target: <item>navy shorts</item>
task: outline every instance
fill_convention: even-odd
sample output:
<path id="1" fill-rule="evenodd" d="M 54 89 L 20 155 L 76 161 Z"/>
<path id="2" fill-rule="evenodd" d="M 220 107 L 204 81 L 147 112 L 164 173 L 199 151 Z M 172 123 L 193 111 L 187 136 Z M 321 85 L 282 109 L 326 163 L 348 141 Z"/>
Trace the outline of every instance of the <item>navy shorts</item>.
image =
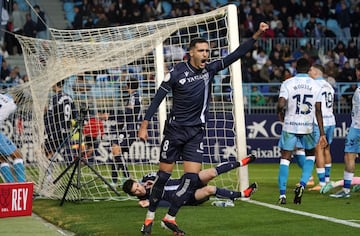
<path id="1" fill-rule="evenodd" d="M 164 138 L 161 144 L 160 158 L 160 162 L 171 163 L 178 161 L 188 161 L 193 162 L 202 163 L 204 150 L 203 146 L 204 128 L 202 125 L 196 126 L 178 126 L 170 124 L 166 124 L 164 131 Z"/>
<path id="2" fill-rule="evenodd" d="M 164 189 L 163 200 L 166 202 L 171 202 L 172 198 L 173 200 L 173 195 L 176 194 L 178 188 L 181 183 L 181 179 L 169 179 Z M 198 182 L 193 188 L 191 191 L 192 191 L 192 193 L 187 201 L 182 204 L 190 206 L 196 206 L 201 204 L 209 200 L 209 197 L 206 197 L 202 199 L 196 200 L 195 198 L 195 194 L 196 190 L 200 189 L 206 186 L 206 185 L 201 182 Z"/>
<path id="3" fill-rule="evenodd" d="M 202 204 L 210 199 L 210 197 L 209 196 L 202 199 L 196 200 L 195 197 L 195 193 L 197 189 L 200 189 L 206 186 L 206 185 L 201 182 L 199 182 L 195 188 L 194 192 L 186 202 L 184 205 L 193 206 L 201 205 Z"/>

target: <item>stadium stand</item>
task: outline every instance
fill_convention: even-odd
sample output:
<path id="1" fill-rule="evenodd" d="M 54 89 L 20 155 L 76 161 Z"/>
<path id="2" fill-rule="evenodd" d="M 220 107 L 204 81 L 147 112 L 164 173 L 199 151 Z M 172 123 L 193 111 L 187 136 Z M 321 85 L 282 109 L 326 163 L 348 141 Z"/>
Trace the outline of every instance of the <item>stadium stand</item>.
<path id="1" fill-rule="evenodd" d="M 274 36 L 259 41 L 259 48 L 264 49 L 269 57 L 272 52 L 276 44 L 289 45 L 291 54 L 289 60 L 285 62 L 285 68 L 281 68 L 282 72 L 286 69 L 291 69 L 290 65 L 292 60 L 299 56 L 309 56 L 310 53 L 305 46 L 309 44 L 314 47 L 320 52 L 330 52 L 333 56 L 327 60 L 338 61 L 339 54 L 336 50 L 336 45 L 342 40 L 341 35 L 341 28 L 336 14 L 339 8 L 338 3 L 340 1 L 335 1 L 333 5 L 328 6 L 325 1 L 307 1 L 308 8 L 304 9 L 298 0 L 299 9 L 291 9 L 286 1 L 273 1 L 269 0 L 259 1 L 242 1 L 212 0 L 196 2 L 188 1 L 165 0 L 161 1 L 162 15 L 155 15 L 156 19 L 185 16 L 191 14 L 199 14 L 223 5 L 230 3 L 237 3 L 239 15 L 240 34 L 241 40 L 245 40 L 250 29 L 244 28 L 244 24 L 248 19 L 248 15 L 253 15 L 253 26 L 257 21 L 264 20 L 270 23 L 278 18 L 286 27 L 288 18 L 290 14 L 295 12 L 293 19 L 297 23 L 299 28 L 303 31 L 309 21 L 310 16 L 316 16 L 316 22 L 322 25 L 323 37 L 311 37 L 291 38 L 286 35 L 278 36 L 278 32 L 276 26 L 274 29 Z M 87 9 L 91 12 L 83 12 L 85 24 L 89 16 L 93 17 L 94 22 L 98 21 L 96 12 L 100 10 L 108 13 L 110 4 L 118 1 L 99 1 L 100 5 L 91 5 L 84 6 L 82 0 L 58 0 L 54 1 L 40 0 L 30 2 L 40 5 L 49 17 L 48 26 L 61 29 L 71 28 L 71 23 L 75 17 L 74 4 L 83 9 Z M 355 50 L 350 49 L 355 56 L 351 66 L 353 68 L 354 62 L 358 61 L 360 48 L 359 35 L 360 3 L 357 1 L 346 1 L 352 21 L 352 39 L 356 45 Z M 329 74 L 329 80 L 332 80 L 337 93 L 337 112 L 340 112 L 340 107 L 347 107 L 344 101 L 343 96 L 347 87 L 347 82 L 352 82 L 354 77 L 349 81 L 345 82 L 341 80 L 339 76 L 335 74 Z M 267 97 L 268 101 L 265 106 L 273 106 L 270 98 L 276 96 L 277 92 L 275 88 L 279 85 L 281 81 L 267 81 L 267 83 L 257 84 L 261 89 L 261 92 Z M 215 96 L 224 96 L 232 91 L 227 90 L 228 84 L 222 84 L 224 80 L 219 75 L 215 84 Z M 25 67 L 19 55 L 11 55 L 7 60 L 10 67 L 19 66 L 22 74 L 25 74 Z M 251 78 L 250 83 L 244 85 L 244 95 L 249 100 L 251 93 L 251 84 L 255 82 L 254 75 L 250 73 L 247 78 Z M 100 96 L 101 88 L 106 82 L 97 82 L 93 88 L 95 96 Z M 25 11 L 30 10 L 25 0 L 17 0 L 20 9 Z M 144 4 L 148 4 L 154 8 L 153 1 L 138 0 L 137 3 L 141 8 Z M 11 5 L 13 1 L 5 1 L 7 10 L 11 13 Z M 250 71 L 251 67 L 243 64 L 243 72 Z M 319 62 L 319 58 L 315 56 L 310 58 L 312 62 Z M 131 3 L 125 0 L 122 7 L 126 7 Z M 125 17 L 119 17 L 125 22 L 118 22 L 119 25 L 127 22 Z M 250 112 L 254 110 L 248 103 L 246 107 Z M 322 11 L 316 11 L 318 5 L 322 6 Z M 337 65 L 340 75 L 343 69 L 337 64 Z M 289 9 L 283 13 L 282 9 L 284 6 Z M 350 56 L 349 52 L 345 50 L 345 56 Z M 144 21 L 139 17 L 139 23 Z M 128 12 L 133 9 L 127 7 Z M 269 82 L 275 85 L 270 87 Z M 327 68 L 327 63 L 323 65 Z M 277 26 L 276 21 L 273 25 Z M 120 6 L 117 4 L 116 9 Z M 202 33 L 207 36 L 206 32 Z M 348 42 L 344 42 L 345 46 Z"/>

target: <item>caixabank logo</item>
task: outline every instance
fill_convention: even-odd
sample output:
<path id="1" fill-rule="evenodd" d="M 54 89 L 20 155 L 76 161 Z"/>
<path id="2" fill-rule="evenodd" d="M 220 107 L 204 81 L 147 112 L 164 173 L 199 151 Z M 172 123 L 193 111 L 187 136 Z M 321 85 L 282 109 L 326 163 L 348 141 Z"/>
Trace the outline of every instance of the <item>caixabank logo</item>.
<path id="1" fill-rule="evenodd" d="M 253 120 L 251 125 L 247 125 L 246 127 L 248 131 L 248 133 L 247 137 L 251 139 L 251 138 L 264 137 L 268 138 L 270 130 L 272 130 L 271 135 L 271 136 L 278 137 L 279 137 L 279 135 L 277 131 L 276 133 L 273 127 L 274 127 L 277 125 L 283 126 L 282 125 L 280 122 L 275 122 L 271 124 L 271 128 L 270 129 L 268 129 L 264 126 L 266 125 L 268 121 L 267 120 L 263 120 L 259 122 Z M 269 130 L 269 133 L 268 131 Z"/>
<path id="2" fill-rule="evenodd" d="M 279 121 L 277 115 L 255 115 L 247 115 L 245 120 L 246 120 L 247 151 L 257 156 L 260 160 L 272 162 L 278 161 L 281 155 L 281 151 L 279 147 L 278 148 L 278 143 L 282 130 L 283 123 Z M 334 132 L 334 137 L 333 142 L 331 145 L 331 149 L 333 156 L 334 162 L 342 162 L 344 153 L 343 154 L 343 149 L 345 140 L 351 121 L 350 115 L 344 115 L 336 115 L 336 126 Z"/>
<path id="3" fill-rule="evenodd" d="M 277 116 L 265 115 L 248 115 L 246 120 L 247 138 L 250 139 L 273 138 L 279 138 L 281 134 L 283 123 L 277 120 Z M 350 122 L 349 118 L 343 115 L 338 115 L 336 121 L 337 119 L 336 126 L 334 132 L 334 138 L 345 138 L 348 132 L 348 127 L 350 126 Z"/>

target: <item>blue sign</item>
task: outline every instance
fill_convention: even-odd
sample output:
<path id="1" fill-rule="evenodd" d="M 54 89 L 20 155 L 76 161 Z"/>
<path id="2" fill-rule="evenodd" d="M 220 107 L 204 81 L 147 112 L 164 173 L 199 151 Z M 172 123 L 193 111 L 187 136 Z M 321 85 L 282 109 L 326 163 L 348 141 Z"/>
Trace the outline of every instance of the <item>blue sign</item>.
<path id="1" fill-rule="evenodd" d="M 247 143 L 248 151 L 252 150 L 259 159 L 257 162 L 279 162 L 280 154 L 280 150 L 278 146 L 278 142 L 281 132 L 282 127 L 282 123 L 278 119 L 276 115 L 267 115 L 256 114 L 252 115 L 246 115 Z M 346 135 L 349 127 L 351 123 L 351 119 L 350 115 L 336 115 L 336 127 L 334 133 L 334 139 L 331 145 L 331 149 L 332 157 L 333 162 L 339 162 L 343 163 L 344 149 L 344 144 Z"/>
<path id="2" fill-rule="evenodd" d="M 254 153 L 258 158 L 257 162 L 268 163 L 266 162 L 278 163 L 280 156 L 280 149 L 278 143 L 282 128 L 282 124 L 274 114 L 254 114 L 245 116 L 245 120 L 247 149 L 247 153 Z M 212 113 L 209 118 L 204 141 L 204 163 L 216 163 L 236 159 L 234 123 L 233 114 L 230 112 L 226 113 Z M 34 145 L 32 141 L 32 123 L 31 118 L 11 120 L 6 121 L 1 127 L 1 131 L 17 143 L 27 162 L 34 162 Z M 160 154 L 160 140 L 158 130 L 158 125 L 156 121 L 152 121 L 149 127 L 149 138 L 147 144 L 141 141 L 137 141 L 132 144 L 128 153 L 124 153 L 125 159 L 129 162 L 158 162 L 158 158 Z M 336 127 L 334 133 L 334 139 L 331 147 L 332 159 L 334 163 L 343 163 L 345 137 L 348 131 L 351 121 L 350 115 L 336 115 Z M 110 143 L 100 139 L 96 146 L 96 150 L 94 158 L 97 162 L 107 162 L 111 160 L 110 149 Z"/>

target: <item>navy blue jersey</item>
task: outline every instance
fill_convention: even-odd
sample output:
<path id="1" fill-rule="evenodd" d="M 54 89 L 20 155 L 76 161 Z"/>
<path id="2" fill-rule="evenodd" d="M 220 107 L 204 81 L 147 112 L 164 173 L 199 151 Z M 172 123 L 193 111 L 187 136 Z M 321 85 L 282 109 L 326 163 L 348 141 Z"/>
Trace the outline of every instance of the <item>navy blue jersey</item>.
<path id="1" fill-rule="evenodd" d="M 145 200 L 149 199 L 151 188 L 152 187 L 147 186 L 144 184 L 148 181 L 153 181 L 151 182 L 155 181 L 157 175 L 156 172 L 152 172 L 148 174 L 144 176 L 143 177 L 141 181 L 140 180 L 140 184 L 141 184 L 145 185 L 146 190 L 146 195 L 144 196 L 138 196 L 138 199 L 141 200 Z"/>
<path id="2" fill-rule="evenodd" d="M 105 121 L 106 125 L 105 136 L 104 134 L 103 140 L 107 140 L 111 142 L 111 143 L 115 143 L 122 146 L 124 152 L 127 152 L 129 147 L 136 139 L 138 126 L 140 122 L 141 118 L 141 104 L 139 95 L 137 92 L 133 92 L 126 100 L 124 113 L 113 111 L 110 112 L 109 117 L 107 121 Z"/>
<path id="3" fill-rule="evenodd" d="M 252 47 L 255 41 L 252 37 L 251 39 L 242 44 L 233 52 L 224 58 L 207 63 L 204 69 L 196 69 L 188 62 L 181 62 L 175 65 L 173 69 L 166 75 L 164 80 L 161 84 L 145 116 L 145 120 L 150 120 L 163 99 L 165 98 L 166 94 L 172 91 L 173 95 L 173 102 L 171 111 L 168 118 L 170 122 L 176 125 L 189 126 L 197 126 L 205 123 L 207 119 L 207 114 L 209 106 L 211 91 L 211 86 L 214 76 L 221 70 L 222 70 L 246 54 Z"/>
<path id="4" fill-rule="evenodd" d="M 118 143 L 123 141 L 124 135 L 122 134 L 124 129 L 124 121 L 122 115 L 119 115 L 116 110 L 110 110 L 108 119 L 104 121 L 105 125 L 105 132 L 102 138 L 104 141 L 108 141 Z"/>
<path id="5" fill-rule="evenodd" d="M 163 196 L 161 200 L 168 202 L 170 202 L 178 187 L 181 183 L 181 179 L 169 179 L 166 183 L 164 187 L 164 191 Z M 156 173 L 152 172 L 144 176 L 140 183 L 144 184 L 147 181 L 154 181 L 156 177 Z M 196 201 L 195 198 L 194 193 L 190 198 L 185 204 L 186 205 L 197 205 L 203 203 L 203 200 Z M 146 188 L 146 195 L 144 196 L 138 197 L 140 201 L 141 200 L 149 199 L 150 193 L 151 188 L 147 187 L 149 188 Z M 205 185 L 200 182 L 198 186 L 196 186 L 196 190 L 197 189 L 204 187 Z"/>
<path id="6" fill-rule="evenodd" d="M 125 115 L 125 129 L 128 131 L 135 131 L 137 130 L 137 126 L 141 120 L 141 105 L 140 98 L 139 94 L 136 91 L 132 93 L 126 101 L 125 108 L 124 117 Z"/>
<path id="7" fill-rule="evenodd" d="M 155 181 L 157 174 L 156 172 L 153 172 L 149 173 L 147 175 L 143 176 L 142 181 L 141 179 L 140 183 L 145 183 L 147 181 Z"/>
<path id="8" fill-rule="evenodd" d="M 47 114 L 46 112 L 45 116 L 45 120 L 46 130 L 48 134 L 55 133 L 70 133 L 71 129 L 71 119 L 77 119 L 77 112 L 75 108 L 75 105 L 72 98 L 68 95 L 62 92 L 59 92 L 53 96 L 49 102 Z"/>

